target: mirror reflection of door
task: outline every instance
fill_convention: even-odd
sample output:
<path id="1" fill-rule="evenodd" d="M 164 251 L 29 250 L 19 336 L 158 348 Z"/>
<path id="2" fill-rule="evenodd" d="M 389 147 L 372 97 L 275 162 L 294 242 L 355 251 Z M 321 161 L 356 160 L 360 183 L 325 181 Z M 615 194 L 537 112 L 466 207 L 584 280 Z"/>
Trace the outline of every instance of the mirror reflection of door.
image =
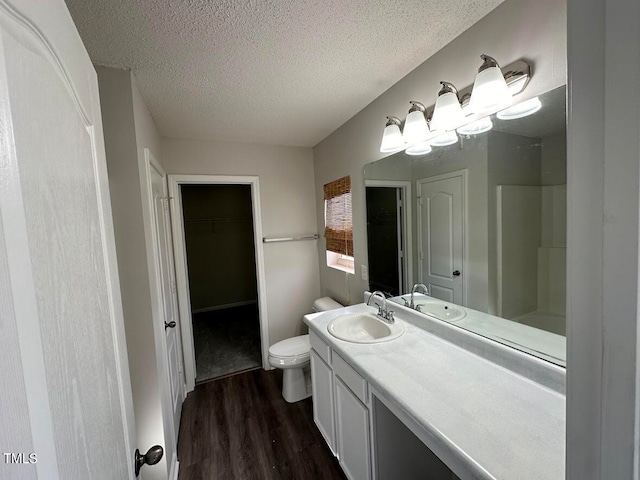
<path id="1" fill-rule="evenodd" d="M 463 268 L 464 210 L 464 201 L 465 181 L 464 172 L 453 172 L 453 173 L 417 180 L 418 206 L 418 230 L 421 234 L 419 241 L 419 280 L 427 285 L 431 296 L 460 305 L 464 305 L 463 277 L 465 273 Z"/>
<path id="2" fill-rule="evenodd" d="M 367 231 L 369 262 L 369 287 L 371 291 L 380 290 L 388 296 L 396 296 L 402 294 L 407 289 L 404 284 L 405 272 L 403 253 L 404 236 L 403 193 L 402 188 L 390 186 L 366 186 L 367 221 Z"/>

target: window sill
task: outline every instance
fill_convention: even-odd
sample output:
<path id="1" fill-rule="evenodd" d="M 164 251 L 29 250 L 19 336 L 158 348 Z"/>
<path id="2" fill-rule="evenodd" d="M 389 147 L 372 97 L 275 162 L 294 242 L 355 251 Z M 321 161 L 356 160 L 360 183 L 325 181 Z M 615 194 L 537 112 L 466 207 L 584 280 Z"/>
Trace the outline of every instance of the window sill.
<path id="1" fill-rule="evenodd" d="M 328 267 L 345 272 L 354 275 L 355 273 L 355 269 L 343 265 L 337 264 L 327 264 Z"/>
<path id="2" fill-rule="evenodd" d="M 347 257 L 327 250 L 326 254 L 327 266 L 331 268 L 335 269 L 354 275 L 355 273 L 355 268 L 354 261 L 352 257 Z"/>

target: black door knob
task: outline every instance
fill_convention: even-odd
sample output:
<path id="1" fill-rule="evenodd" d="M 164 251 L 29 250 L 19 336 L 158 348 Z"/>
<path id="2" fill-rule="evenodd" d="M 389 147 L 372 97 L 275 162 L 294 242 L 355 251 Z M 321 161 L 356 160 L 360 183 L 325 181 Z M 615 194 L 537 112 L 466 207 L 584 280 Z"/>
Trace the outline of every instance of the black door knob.
<path id="1" fill-rule="evenodd" d="M 174 321 L 168 322 L 170 323 L 165 322 L 165 331 L 168 328 L 175 328 L 176 326 L 176 322 Z"/>
<path id="2" fill-rule="evenodd" d="M 135 454 L 135 473 L 136 477 L 138 476 L 141 468 L 144 464 L 150 465 L 154 465 L 158 463 L 162 458 L 163 454 L 163 448 L 159 445 L 155 445 L 149 449 L 145 455 L 141 455 L 139 449 L 136 449 Z"/>
<path id="3" fill-rule="evenodd" d="M 460 275 L 460 271 L 458 270 L 455 271 L 451 274 L 455 277 L 461 276 Z"/>

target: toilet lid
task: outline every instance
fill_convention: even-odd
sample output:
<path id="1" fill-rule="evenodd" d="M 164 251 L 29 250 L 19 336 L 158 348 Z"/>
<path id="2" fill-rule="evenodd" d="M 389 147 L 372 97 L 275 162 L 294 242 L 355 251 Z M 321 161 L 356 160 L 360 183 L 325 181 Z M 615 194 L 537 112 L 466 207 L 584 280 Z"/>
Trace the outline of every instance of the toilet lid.
<path id="1" fill-rule="evenodd" d="M 283 357 L 290 357 L 310 354 L 310 349 L 309 334 L 290 338 L 276 343 L 269 348 L 269 353 L 274 356 Z"/>

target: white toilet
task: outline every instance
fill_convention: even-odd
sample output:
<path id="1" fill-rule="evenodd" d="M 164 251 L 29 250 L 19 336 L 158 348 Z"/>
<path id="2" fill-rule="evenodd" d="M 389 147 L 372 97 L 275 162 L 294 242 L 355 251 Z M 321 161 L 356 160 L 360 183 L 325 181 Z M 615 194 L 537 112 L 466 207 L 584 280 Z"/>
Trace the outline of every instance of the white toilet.
<path id="1" fill-rule="evenodd" d="M 302 400 L 311 396 L 310 357 L 310 349 L 309 334 L 283 340 L 272 345 L 269 349 L 269 362 L 273 367 L 283 369 L 283 386 L 282 393 L 284 398 L 287 402 L 292 403 Z M 327 296 L 314 301 L 313 312 L 321 312 L 344 307 L 340 304 Z"/>

